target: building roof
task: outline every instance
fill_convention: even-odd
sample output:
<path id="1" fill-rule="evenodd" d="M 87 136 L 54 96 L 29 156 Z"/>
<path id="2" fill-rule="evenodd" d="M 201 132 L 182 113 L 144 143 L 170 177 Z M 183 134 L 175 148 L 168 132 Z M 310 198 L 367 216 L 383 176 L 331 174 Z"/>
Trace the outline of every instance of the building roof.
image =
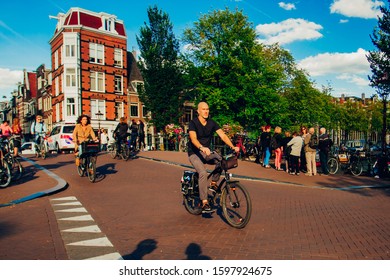
<path id="1" fill-rule="evenodd" d="M 105 20 L 111 21 L 113 24 L 114 30 L 110 31 L 113 33 L 122 36 L 126 36 L 125 28 L 123 21 L 117 19 L 116 16 L 101 12 L 97 13 L 79 8 L 72 8 L 65 14 L 59 13 L 57 17 L 58 21 L 57 27 L 55 33 L 58 33 L 62 28 L 69 27 L 81 26 L 90 28 L 94 29 L 98 31 L 110 32 L 105 25 Z"/>
<path id="2" fill-rule="evenodd" d="M 143 81 L 143 78 L 140 71 L 135 57 L 135 53 L 131 52 L 127 52 L 128 73 L 128 80 L 129 82 L 136 81 Z"/>

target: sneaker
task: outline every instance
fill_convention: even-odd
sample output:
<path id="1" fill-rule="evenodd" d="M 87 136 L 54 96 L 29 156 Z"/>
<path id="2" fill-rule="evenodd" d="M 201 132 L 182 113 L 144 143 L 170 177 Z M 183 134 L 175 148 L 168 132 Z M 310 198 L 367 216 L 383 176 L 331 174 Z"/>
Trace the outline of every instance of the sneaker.
<path id="1" fill-rule="evenodd" d="M 209 189 L 212 193 L 216 193 L 218 190 L 218 184 L 216 182 L 212 182 L 209 187 Z"/>
<path id="2" fill-rule="evenodd" d="M 295 175 L 299 176 L 300 174 L 298 171 Z"/>
<path id="3" fill-rule="evenodd" d="M 202 213 L 210 213 L 214 212 L 213 210 L 208 203 L 207 203 L 203 205 L 202 208 Z"/>
<path id="4" fill-rule="evenodd" d="M 313 175 L 309 173 L 305 173 L 306 176 L 311 176 Z"/>
<path id="5" fill-rule="evenodd" d="M 295 173 L 293 172 L 289 172 L 290 175 L 295 175 Z"/>

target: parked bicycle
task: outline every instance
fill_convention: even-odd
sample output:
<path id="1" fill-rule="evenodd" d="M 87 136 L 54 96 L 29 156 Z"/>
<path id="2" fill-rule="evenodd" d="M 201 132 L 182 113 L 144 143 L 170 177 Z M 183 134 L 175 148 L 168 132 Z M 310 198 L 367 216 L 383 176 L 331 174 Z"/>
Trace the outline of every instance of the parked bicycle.
<path id="1" fill-rule="evenodd" d="M 81 143 L 79 147 L 79 151 L 80 163 L 78 167 L 77 168 L 78 173 L 80 177 L 84 176 L 84 174 L 86 174 L 90 182 L 95 182 L 96 178 L 96 167 L 97 155 L 99 151 L 99 143 L 92 141 L 86 141 L 82 143 Z"/>
<path id="2" fill-rule="evenodd" d="M 119 153 L 118 153 L 117 149 L 117 145 L 118 144 L 114 143 L 109 147 L 109 151 L 112 158 L 115 159 L 117 156 L 121 158 L 126 161 L 129 159 L 130 155 L 130 149 L 127 143 L 127 141 L 123 141 L 121 144 L 121 149 Z"/>
<path id="3" fill-rule="evenodd" d="M 219 184 L 216 192 L 212 192 L 210 191 L 208 196 L 209 204 L 212 208 L 222 209 L 222 214 L 228 224 L 235 228 L 244 228 L 248 223 L 250 219 L 252 209 L 250 196 L 245 187 L 240 184 L 238 180 L 232 180 L 232 174 L 228 172 L 228 170 L 237 166 L 237 157 L 231 154 L 224 157 L 221 162 L 221 165 L 223 173 L 223 178 Z M 202 203 L 199 196 L 198 173 L 190 170 L 185 170 L 181 180 L 181 191 L 183 195 L 183 203 L 185 208 L 190 214 L 199 215 L 202 213 Z M 216 170 L 216 169 L 208 176 L 210 177 Z"/>
<path id="4" fill-rule="evenodd" d="M 354 152 L 350 152 L 346 151 L 347 152 L 341 153 L 337 152 L 333 155 L 329 157 L 328 164 L 328 169 L 330 174 L 336 174 L 339 170 L 343 170 L 346 172 L 351 172 L 351 174 L 355 176 L 359 176 L 363 171 L 363 167 L 362 156 L 359 151 Z"/>

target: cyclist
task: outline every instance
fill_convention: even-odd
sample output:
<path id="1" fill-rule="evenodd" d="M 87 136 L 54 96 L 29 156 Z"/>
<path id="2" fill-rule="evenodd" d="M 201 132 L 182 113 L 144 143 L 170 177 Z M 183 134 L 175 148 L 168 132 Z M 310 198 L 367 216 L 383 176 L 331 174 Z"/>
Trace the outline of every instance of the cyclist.
<path id="1" fill-rule="evenodd" d="M 190 140 L 188 146 L 188 152 L 189 160 L 199 175 L 199 186 L 200 198 L 202 201 L 202 213 L 211 213 L 213 211 L 208 203 L 207 198 L 208 183 L 207 178 L 208 177 L 205 163 L 214 160 L 221 161 L 221 157 L 216 153 L 211 153 L 210 146 L 213 135 L 216 132 L 223 142 L 226 144 L 237 153 L 239 152 L 239 147 L 235 147 L 229 138 L 215 121 L 209 118 L 209 105 L 205 102 L 200 102 L 197 109 L 198 117 L 192 120 L 189 124 L 189 136 Z M 213 175 L 212 178 L 211 187 L 215 189 L 221 173 L 221 170 Z"/>
<path id="2" fill-rule="evenodd" d="M 41 141 L 43 141 L 43 136 L 45 136 L 47 131 L 46 126 L 41 115 L 37 115 L 35 120 L 32 124 L 30 130 L 32 137 L 33 135 L 33 140 L 37 145 L 39 148 L 41 144 Z"/>
<path id="3" fill-rule="evenodd" d="M 75 128 L 73 132 L 73 140 L 75 144 L 75 155 L 76 157 L 75 162 L 76 166 L 80 166 L 80 156 L 78 147 L 81 143 L 90 139 L 95 140 L 93 141 L 98 141 L 98 139 L 95 134 L 91 125 L 91 120 L 89 116 L 87 115 L 80 115 L 77 120 L 77 122 Z"/>
<path id="4" fill-rule="evenodd" d="M 117 154 L 120 154 L 121 150 L 121 144 L 124 140 L 125 142 L 128 135 L 128 128 L 129 128 L 125 117 L 121 117 L 119 122 L 113 133 L 116 140 L 117 150 Z"/>
<path id="5" fill-rule="evenodd" d="M 13 133 L 13 139 L 14 155 L 15 157 L 18 156 L 18 153 L 20 149 L 23 136 L 19 118 L 17 118 L 17 117 L 13 119 L 12 129 Z"/>

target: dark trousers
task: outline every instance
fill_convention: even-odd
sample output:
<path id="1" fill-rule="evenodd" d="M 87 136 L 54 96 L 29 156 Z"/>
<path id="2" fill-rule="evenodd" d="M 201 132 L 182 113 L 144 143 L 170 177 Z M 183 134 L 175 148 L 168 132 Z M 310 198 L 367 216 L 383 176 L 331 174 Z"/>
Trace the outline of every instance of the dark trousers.
<path id="1" fill-rule="evenodd" d="M 329 152 L 320 150 L 319 152 L 320 162 L 323 175 L 324 174 L 329 174 L 328 165 L 328 153 Z"/>
<path id="2" fill-rule="evenodd" d="M 299 173 L 300 169 L 299 166 L 299 162 L 300 156 L 289 155 L 290 159 L 290 163 L 291 165 L 290 169 L 291 171 L 289 172 L 298 173 Z"/>

